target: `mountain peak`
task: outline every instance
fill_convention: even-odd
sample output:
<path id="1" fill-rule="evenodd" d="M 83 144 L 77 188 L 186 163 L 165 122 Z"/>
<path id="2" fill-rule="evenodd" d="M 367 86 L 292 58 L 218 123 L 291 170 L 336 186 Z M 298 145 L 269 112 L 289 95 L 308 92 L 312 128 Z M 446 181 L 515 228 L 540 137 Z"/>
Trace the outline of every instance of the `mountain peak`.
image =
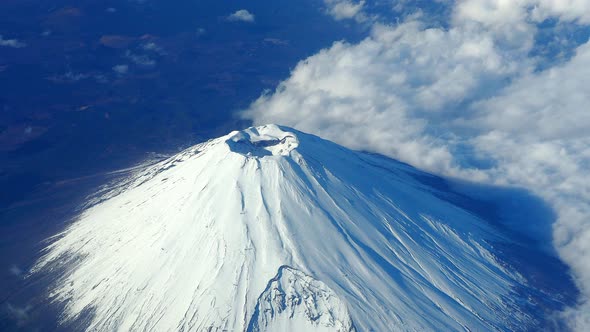
<path id="1" fill-rule="evenodd" d="M 262 126 L 253 127 L 240 131 L 236 131 L 229 134 L 229 138 L 226 141 L 231 151 L 251 157 L 262 157 L 270 155 L 279 156 L 288 156 L 292 150 L 296 149 L 299 145 L 299 141 L 297 135 L 289 128 L 271 124 Z"/>
<path id="2" fill-rule="evenodd" d="M 89 329 L 103 330 L 271 331 L 276 330 L 312 331 L 465 330 L 512 330 L 534 325 L 535 319 L 527 307 L 539 292 L 531 288 L 526 279 L 494 256 L 494 244 L 509 241 L 488 223 L 444 198 L 422 172 L 390 159 L 355 152 L 320 138 L 281 126 L 269 125 L 234 132 L 188 149 L 168 159 L 141 170 L 84 212 L 48 247 L 34 270 L 64 271 L 52 289 L 52 298 L 65 304 L 64 321 L 74 321 L 90 311 Z"/>

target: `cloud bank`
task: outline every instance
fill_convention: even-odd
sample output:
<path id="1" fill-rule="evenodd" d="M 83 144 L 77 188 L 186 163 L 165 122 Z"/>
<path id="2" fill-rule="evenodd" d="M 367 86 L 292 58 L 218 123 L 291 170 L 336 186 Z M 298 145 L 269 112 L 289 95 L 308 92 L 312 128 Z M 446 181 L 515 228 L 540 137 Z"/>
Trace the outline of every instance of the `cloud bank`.
<path id="1" fill-rule="evenodd" d="M 242 9 L 233 13 L 227 17 L 228 22 L 229 21 L 240 22 L 238 21 L 251 23 L 255 21 L 255 19 L 254 15 L 249 12 L 248 10 Z"/>
<path id="2" fill-rule="evenodd" d="M 540 71 L 539 57 L 531 55 L 533 49 L 544 46 L 535 39 L 540 23 L 552 20 L 558 25 L 590 25 L 590 1 L 515 0 L 465 0 L 454 2 L 447 27 L 441 28 L 429 27 L 428 20 L 417 14 L 396 25 L 375 23 L 369 36 L 358 44 L 339 42 L 300 62 L 288 78 L 273 91 L 260 96 L 242 115 L 258 124 L 279 123 L 317 134 L 352 148 L 382 153 L 436 173 L 485 182 L 526 187 L 548 201 L 559 214 L 554 227 L 554 243 L 562 259 L 570 265 L 583 296 L 580 305 L 564 313 L 573 328 L 580 331 L 590 329 L 590 185 L 587 177 L 590 167 L 590 42 L 583 43 L 573 50 L 573 57 Z"/>

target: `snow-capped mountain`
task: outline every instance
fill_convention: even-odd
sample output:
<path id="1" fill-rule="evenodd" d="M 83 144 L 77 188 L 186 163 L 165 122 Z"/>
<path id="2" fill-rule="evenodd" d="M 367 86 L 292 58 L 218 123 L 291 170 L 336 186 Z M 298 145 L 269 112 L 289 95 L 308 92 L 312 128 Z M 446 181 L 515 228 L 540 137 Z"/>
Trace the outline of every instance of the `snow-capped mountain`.
<path id="1" fill-rule="evenodd" d="M 383 157 L 351 151 L 328 141 L 284 127 L 269 125 L 235 132 L 188 149 L 171 158 L 142 170 L 89 208 L 49 245 L 34 271 L 65 271 L 53 286 L 50 297 L 65 304 L 64 323 L 84 317 L 89 330 L 112 331 L 382 331 L 522 330 L 536 325 L 537 319 L 529 309 L 537 305 L 534 294 L 543 293 L 528 282 L 527 277 L 496 257 L 493 246 L 512 241 L 489 222 L 443 198 L 424 178 L 425 174 L 406 165 Z"/>

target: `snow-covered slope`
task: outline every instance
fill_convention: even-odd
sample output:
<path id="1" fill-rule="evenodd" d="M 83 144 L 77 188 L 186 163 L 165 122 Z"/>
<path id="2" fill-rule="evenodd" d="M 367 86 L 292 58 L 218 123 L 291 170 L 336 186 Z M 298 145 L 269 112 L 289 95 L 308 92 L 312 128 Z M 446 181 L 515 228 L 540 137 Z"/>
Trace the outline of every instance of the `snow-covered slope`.
<path id="1" fill-rule="evenodd" d="M 301 272 L 290 267 L 284 266 L 279 268 L 277 276 L 270 281 L 267 287 L 260 297 L 248 327 L 247 332 L 262 331 L 301 331 L 305 330 L 351 332 L 355 330 L 346 306 L 331 289 L 324 284 Z"/>
<path id="2" fill-rule="evenodd" d="M 534 319 L 524 308 L 528 297 L 526 279 L 505 267 L 494 255 L 493 244 L 509 241 L 485 221 L 441 198 L 408 166 L 382 158 L 354 152 L 314 136 L 283 127 L 271 125 L 236 132 L 196 146 L 144 170 L 121 185 L 121 189 L 84 211 L 64 233 L 56 237 L 34 270 L 66 270 L 53 287 L 51 297 L 65 303 L 64 323 L 86 315 L 89 330 L 114 331 L 384 331 L 519 330 L 531 325 Z"/>

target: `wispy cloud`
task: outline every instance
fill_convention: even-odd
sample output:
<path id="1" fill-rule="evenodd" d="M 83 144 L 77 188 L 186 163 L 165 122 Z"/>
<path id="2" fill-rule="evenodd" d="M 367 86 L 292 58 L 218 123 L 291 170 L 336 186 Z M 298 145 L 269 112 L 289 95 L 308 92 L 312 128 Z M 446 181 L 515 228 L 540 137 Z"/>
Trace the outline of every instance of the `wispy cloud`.
<path id="1" fill-rule="evenodd" d="M 116 65 L 112 67 L 112 70 L 116 73 L 120 75 L 124 75 L 128 73 L 129 68 L 128 65 L 124 64 L 119 64 L 121 65 Z"/>
<path id="2" fill-rule="evenodd" d="M 0 35 L 0 46 L 7 47 L 18 48 L 22 48 L 27 46 L 25 43 L 20 41 L 16 39 L 4 39 L 2 35 Z"/>
<path id="3" fill-rule="evenodd" d="M 255 21 L 255 16 L 247 10 L 245 9 L 241 9 L 229 15 L 227 18 L 228 21 L 234 21 L 234 22 L 238 21 L 251 23 Z"/>
<path id="4" fill-rule="evenodd" d="M 17 322 L 17 326 L 22 327 L 26 325 L 30 318 L 30 312 L 32 309 L 32 305 L 27 305 L 23 307 L 17 306 L 10 303 L 6 303 L 5 309 L 7 313 L 9 318 Z"/>
<path id="5" fill-rule="evenodd" d="M 156 53 L 160 53 L 164 51 L 162 49 L 160 46 L 153 42 L 149 42 L 149 43 L 144 44 L 140 47 L 144 50 L 147 51 L 152 51 Z"/>
<path id="6" fill-rule="evenodd" d="M 156 65 L 156 61 L 149 56 L 144 54 L 135 54 L 128 50 L 126 53 L 125 57 L 132 61 L 134 63 L 139 66 L 146 67 L 152 67 Z"/>
<path id="7" fill-rule="evenodd" d="M 9 272 L 15 276 L 19 277 L 22 276 L 23 272 L 22 269 L 15 265 L 13 265 L 9 268 Z M 24 130 L 26 134 L 28 130 L 29 134 L 32 130 L 32 127 L 28 127 Z"/>

